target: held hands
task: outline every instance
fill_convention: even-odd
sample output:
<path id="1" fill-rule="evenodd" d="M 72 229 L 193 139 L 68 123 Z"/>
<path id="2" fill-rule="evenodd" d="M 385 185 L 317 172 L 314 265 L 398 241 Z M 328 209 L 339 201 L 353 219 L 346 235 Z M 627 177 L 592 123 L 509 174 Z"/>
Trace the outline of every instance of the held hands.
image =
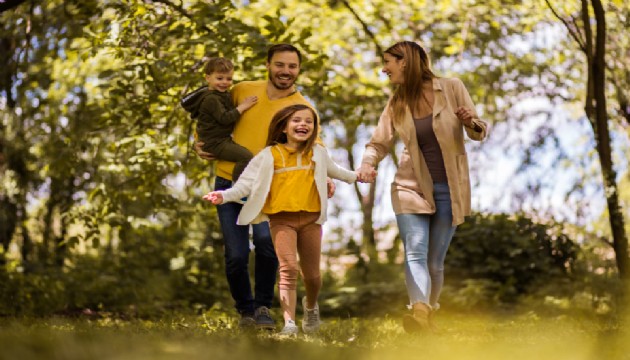
<path id="1" fill-rule="evenodd" d="M 458 118 L 463 124 L 465 126 L 471 128 L 474 126 L 473 122 L 474 112 L 470 109 L 463 107 L 459 106 L 461 107 L 458 107 L 455 113 Z"/>
<path id="2" fill-rule="evenodd" d="M 193 148 L 197 155 L 203 159 L 210 161 L 216 160 L 215 156 L 211 153 L 206 152 L 202 150 L 202 148 L 204 144 L 202 141 L 196 141 Z"/>
<path id="3" fill-rule="evenodd" d="M 214 192 L 210 192 L 203 196 L 203 199 L 209 201 L 213 204 L 215 205 L 219 205 L 223 203 L 223 196 L 221 192 L 219 191 L 212 191 Z"/>
<path id="4" fill-rule="evenodd" d="M 237 109 L 241 114 L 252 107 L 256 104 L 258 100 L 257 96 L 249 96 L 244 99 L 237 107 Z"/>
<path id="5" fill-rule="evenodd" d="M 371 183 L 375 181 L 377 174 L 377 172 L 373 166 L 365 163 L 363 163 L 360 168 L 356 171 L 357 177 L 357 181 L 365 183 Z"/>

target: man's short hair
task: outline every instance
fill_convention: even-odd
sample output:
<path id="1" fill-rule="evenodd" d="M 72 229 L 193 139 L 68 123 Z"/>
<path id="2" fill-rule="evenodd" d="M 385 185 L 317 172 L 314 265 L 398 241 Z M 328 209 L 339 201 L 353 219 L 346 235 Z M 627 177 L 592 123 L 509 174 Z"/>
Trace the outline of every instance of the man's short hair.
<path id="1" fill-rule="evenodd" d="M 286 44 L 282 43 L 283 44 L 276 44 L 272 46 L 268 49 L 267 56 L 267 63 L 271 62 L 271 60 L 274 54 L 278 52 L 293 52 L 297 54 L 299 63 L 300 65 L 302 61 L 302 57 L 300 51 L 294 46 L 290 44 Z"/>

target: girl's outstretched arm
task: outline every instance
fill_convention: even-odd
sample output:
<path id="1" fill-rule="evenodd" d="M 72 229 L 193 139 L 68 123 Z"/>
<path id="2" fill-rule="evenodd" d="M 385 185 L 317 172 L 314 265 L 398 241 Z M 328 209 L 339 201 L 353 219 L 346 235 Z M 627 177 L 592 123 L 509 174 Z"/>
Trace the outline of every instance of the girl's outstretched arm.
<path id="1" fill-rule="evenodd" d="M 257 154 L 249 163 L 242 173 L 238 180 L 233 184 L 231 188 L 222 191 L 223 201 L 226 202 L 239 202 L 242 198 L 250 196 L 255 184 L 260 181 L 261 175 L 264 171 L 261 169 L 266 169 L 270 166 L 273 170 L 273 157 L 267 147 Z"/>
<path id="2" fill-rule="evenodd" d="M 327 169 L 326 168 L 328 177 L 341 180 L 347 183 L 354 183 L 357 179 L 357 173 L 353 171 L 348 170 L 340 166 L 335 162 L 327 151 L 325 153 L 327 157 L 326 165 Z"/>

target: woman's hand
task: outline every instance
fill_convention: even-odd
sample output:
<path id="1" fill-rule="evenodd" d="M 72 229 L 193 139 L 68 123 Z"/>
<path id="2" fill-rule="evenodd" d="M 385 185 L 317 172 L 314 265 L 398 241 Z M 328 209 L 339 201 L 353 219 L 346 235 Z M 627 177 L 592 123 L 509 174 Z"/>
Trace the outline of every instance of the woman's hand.
<path id="1" fill-rule="evenodd" d="M 212 191 L 214 192 L 210 192 L 203 196 L 203 199 L 209 201 L 215 205 L 219 205 L 223 203 L 223 196 L 221 192 L 219 191 Z"/>
<path id="2" fill-rule="evenodd" d="M 458 107 L 455 113 L 458 118 L 462 123 L 465 127 L 473 128 L 474 125 L 473 120 L 474 116 L 474 112 L 470 109 L 465 107 Z"/>
<path id="3" fill-rule="evenodd" d="M 357 175 L 357 181 L 367 183 L 371 183 L 375 181 L 377 174 L 377 172 L 373 166 L 369 164 L 365 163 L 363 163 L 360 168 L 356 171 Z"/>

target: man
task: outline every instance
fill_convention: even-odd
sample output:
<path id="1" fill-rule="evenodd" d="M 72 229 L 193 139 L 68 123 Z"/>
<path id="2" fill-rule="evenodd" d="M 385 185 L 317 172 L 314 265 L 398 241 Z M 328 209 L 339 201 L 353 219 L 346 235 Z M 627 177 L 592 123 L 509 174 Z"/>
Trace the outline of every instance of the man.
<path id="1" fill-rule="evenodd" d="M 227 203 L 217 207 L 225 245 L 226 274 L 232 296 L 236 303 L 236 308 L 241 317 L 239 323 L 240 328 L 255 327 L 262 329 L 275 329 L 275 324 L 269 313 L 273 297 L 278 263 L 267 222 L 253 225 L 253 242 L 255 249 L 255 291 L 252 293 L 248 269 L 249 250 L 249 227 L 235 224 L 243 204 Z M 255 154 L 264 148 L 271 119 L 278 110 L 293 104 L 303 104 L 313 107 L 295 88 L 294 84 L 299 74 L 301 62 L 301 55 L 298 49 L 289 44 L 277 44 L 269 48 L 267 56 L 268 81 L 244 81 L 234 86 L 232 92 L 233 101 L 237 104 L 251 96 L 257 96 L 258 103 L 248 111 L 243 113 L 233 132 L 233 140 Z M 219 161 L 216 168 L 217 173 L 214 190 L 225 190 L 232 186 L 232 174 L 234 163 L 225 161 Z M 196 143 L 195 149 L 202 158 L 213 160 L 211 155 L 200 150 L 200 143 Z M 329 180 L 329 197 L 334 193 L 334 184 Z"/>

